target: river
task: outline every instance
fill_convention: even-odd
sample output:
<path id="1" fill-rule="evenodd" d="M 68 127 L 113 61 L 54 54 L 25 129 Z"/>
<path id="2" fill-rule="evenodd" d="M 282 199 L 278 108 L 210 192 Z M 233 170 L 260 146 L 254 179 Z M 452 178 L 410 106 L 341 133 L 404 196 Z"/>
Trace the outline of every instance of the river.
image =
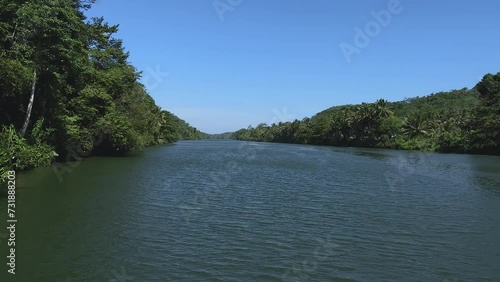
<path id="1" fill-rule="evenodd" d="M 500 281 L 500 157 L 442 154 L 386 150 L 212 140 L 208 141 L 185 141 L 151 148 L 122 157 L 94 157 L 70 165 L 37 169 L 16 175 L 16 276 L 6 273 L 7 254 L 6 189 L 0 195 L 0 266 L 0 281 L 330 281 Z"/>

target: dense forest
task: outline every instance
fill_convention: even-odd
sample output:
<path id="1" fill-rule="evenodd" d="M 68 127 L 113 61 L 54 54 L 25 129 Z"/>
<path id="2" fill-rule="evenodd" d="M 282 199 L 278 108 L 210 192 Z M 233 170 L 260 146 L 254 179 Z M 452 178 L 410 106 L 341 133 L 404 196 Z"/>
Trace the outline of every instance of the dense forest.
<path id="1" fill-rule="evenodd" d="M 234 132 L 223 132 L 225 133 L 215 134 L 209 134 L 207 137 L 207 139 L 232 139 L 233 133 Z"/>
<path id="2" fill-rule="evenodd" d="M 432 94 L 428 96 L 413 98 L 391 103 L 383 99 L 370 103 L 332 107 L 309 118 L 269 125 L 265 124 L 260 124 L 254 128 L 250 126 L 246 129 L 241 129 L 233 134 L 233 139 L 255 141 L 342 146 L 384 148 L 446 152 L 490 154 L 500 155 L 500 73 L 485 75 L 481 81 L 472 89 L 464 89 Z"/>
<path id="3" fill-rule="evenodd" d="M 0 0 L 0 180 L 8 169 L 21 170 L 48 165 L 70 149 L 93 154 L 119 154 L 157 144 L 172 142 L 182 139 L 199 139 L 207 136 L 169 112 L 160 109 L 140 81 L 141 73 L 128 62 L 129 53 L 124 50 L 122 41 L 114 36 L 118 30 L 118 25 L 110 25 L 102 18 L 87 19 L 84 14 L 95 0 Z"/>
<path id="4" fill-rule="evenodd" d="M 110 25 L 102 18 L 86 18 L 85 13 L 95 0 L 0 0 L 0 180 L 9 169 L 23 170 L 46 165 L 65 156 L 69 150 L 76 150 L 90 154 L 120 154 L 152 145 L 173 142 L 183 139 L 228 138 L 231 134 L 209 135 L 202 133 L 171 113 L 160 108 L 140 82 L 141 74 L 128 60 L 129 55 L 116 35 L 119 25 Z M 232 138 L 245 140 L 343 146 L 350 146 L 493 154 L 500 154 L 500 73 L 487 75 L 472 89 L 463 89 L 390 103 L 382 99 L 372 103 L 332 107 L 310 118 L 271 125 L 262 124 L 235 132 Z"/>

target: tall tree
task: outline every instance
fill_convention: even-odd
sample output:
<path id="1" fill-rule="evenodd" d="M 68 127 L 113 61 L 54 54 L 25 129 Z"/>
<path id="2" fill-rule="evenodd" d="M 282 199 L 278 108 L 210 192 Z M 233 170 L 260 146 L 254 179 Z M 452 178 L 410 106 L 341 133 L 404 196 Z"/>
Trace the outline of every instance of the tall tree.
<path id="1" fill-rule="evenodd" d="M 472 122 L 473 126 L 472 134 L 473 145 L 474 149 L 483 153 L 487 153 L 500 154 L 500 72 L 496 74 L 486 74 L 483 78 L 475 87 L 481 96 L 481 103 L 475 113 L 475 118 Z"/>

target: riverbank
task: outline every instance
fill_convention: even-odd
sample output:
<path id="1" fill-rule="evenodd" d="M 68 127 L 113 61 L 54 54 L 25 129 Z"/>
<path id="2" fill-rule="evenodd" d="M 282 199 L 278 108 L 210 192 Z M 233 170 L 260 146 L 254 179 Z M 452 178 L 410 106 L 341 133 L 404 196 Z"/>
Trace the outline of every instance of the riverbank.
<path id="1" fill-rule="evenodd" d="M 88 157 L 95 156 L 116 156 L 144 149 L 142 148 L 130 149 L 126 151 L 110 150 L 106 147 L 100 147 L 103 140 L 103 136 L 96 136 L 90 150 L 84 150 L 82 144 L 78 144 L 73 146 L 68 146 L 61 152 L 57 153 L 55 147 L 44 143 L 39 140 L 33 142 L 19 135 L 13 126 L 5 127 L 0 131 L 0 184 L 4 183 L 7 179 L 10 171 L 21 172 L 30 170 L 35 168 L 48 167 L 56 161 L 60 163 L 78 162 Z M 182 140 L 195 140 L 200 139 L 207 134 L 199 135 L 184 135 L 180 129 L 177 131 L 171 131 L 171 135 L 159 140 L 153 144 L 148 144 L 148 147 L 170 144 Z"/>
<path id="2" fill-rule="evenodd" d="M 207 136 L 172 113 L 161 108 L 150 95 L 139 70 L 129 60 L 129 53 L 124 47 L 122 40 L 117 37 L 118 25 L 108 24 L 103 17 L 86 18 L 85 13 L 94 1 L 38 1 L 34 3 L 8 1 L 2 6 L 0 52 L 0 114 L 0 179 L 4 179 L 9 170 L 21 171 L 49 165 L 57 158 L 67 161 L 66 156 L 87 156 L 93 154 L 119 154 L 144 148 L 151 145 L 172 142 L 183 139 L 198 139 Z M 158 69 L 154 76 L 157 84 L 166 74 Z M 33 32 L 42 29 L 44 34 Z"/>
<path id="3" fill-rule="evenodd" d="M 264 123 L 236 131 L 232 137 L 237 140 L 338 146 L 431 151 L 449 153 L 462 153 L 500 155 L 500 117 L 496 114 L 500 108 L 500 73 L 486 75 L 473 89 L 463 89 L 437 93 L 422 97 L 409 98 L 402 101 L 392 102 L 381 99 L 375 102 L 331 107 L 310 118 L 291 121 L 283 121 L 269 125 Z"/>

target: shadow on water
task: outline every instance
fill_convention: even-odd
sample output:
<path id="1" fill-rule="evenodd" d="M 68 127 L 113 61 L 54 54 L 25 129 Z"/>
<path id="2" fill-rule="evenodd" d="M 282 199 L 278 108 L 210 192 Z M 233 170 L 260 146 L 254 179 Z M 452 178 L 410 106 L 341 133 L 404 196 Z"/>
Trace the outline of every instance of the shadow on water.
<path id="1" fill-rule="evenodd" d="M 64 186 L 63 182 L 66 177 L 82 169 L 81 164 L 85 164 L 83 167 L 87 167 L 88 163 L 97 163 L 99 164 L 107 161 L 115 163 L 115 160 L 120 159 L 138 159 L 144 157 L 144 151 L 134 151 L 123 154 L 119 154 L 111 156 L 92 156 L 84 158 L 80 161 L 60 162 L 55 162 L 50 166 L 37 168 L 16 173 L 16 191 L 21 191 L 29 188 L 35 184 L 33 183 L 52 183 L 53 187 Z M 8 199 L 8 182 L 0 183 L 0 200 Z M 172 146 L 172 144 L 155 146 L 153 147 L 168 146 Z M 64 176 L 62 179 L 58 178 L 58 174 Z M 30 179 L 29 183 L 25 181 L 26 178 Z M 115 164 L 113 167 L 121 167 Z M 111 170 L 108 166 L 107 171 Z"/>
<path id="2" fill-rule="evenodd" d="M 97 152 L 90 157 L 90 158 L 95 157 L 101 157 L 120 158 L 139 157 L 143 156 L 143 150 L 139 150 L 141 151 L 134 151 L 119 153 L 101 152 Z M 153 146 L 149 148 L 156 147 L 158 146 Z M 160 144 L 158 147 L 161 146 Z"/>
<path id="3" fill-rule="evenodd" d="M 473 172 L 474 182 L 480 187 L 500 197 L 500 157 L 494 156 L 474 156 L 471 158 L 471 162 L 474 166 Z"/>
<path id="4" fill-rule="evenodd" d="M 339 153 L 340 152 L 341 152 L 353 155 L 355 156 L 366 157 L 377 160 L 386 160 L 394 157 L 394 155 L 389 153 L 395 151 L 391 151 L 384 149 L 369 148 L 347 147 L 335 147 Z"/>
<path id="5" fill-rule="evenodd" d="M 357 156 L 367 157 L 378 160 L 385 160 L 389 158 L 390 158 L 390 156 L 385 154 L 374 152 L 360 151 L 356 151 L 358 152 L 352 152 Z"/>
<path id="6" fill-rule="evenodd" d="M 377 160 L 384 160 L 389 159 L 395 157 L 394 150 L 373 148 L 351 147 L 330 146 L 324 145 L 315 145 L 293 144 L 287 144 L 285 145 L 298 146 L 299 150 L 304 151 L 318 151 L 334 153 L 338 153 L 357 156 L 366 157 Z"/>

